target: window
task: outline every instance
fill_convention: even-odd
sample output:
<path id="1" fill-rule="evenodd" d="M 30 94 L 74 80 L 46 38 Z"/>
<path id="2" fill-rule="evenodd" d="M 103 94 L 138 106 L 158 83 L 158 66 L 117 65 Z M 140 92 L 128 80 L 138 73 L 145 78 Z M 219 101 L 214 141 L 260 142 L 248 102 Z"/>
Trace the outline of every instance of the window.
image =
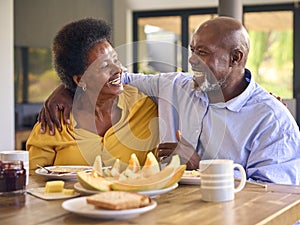
<path id="1" fill-rule="evenodd" d="M 181 20 L 179 16 L 166 16 L 162 17 L 152 17 L 142 18 L 138 20 L 138 25 L 139 29 L 138 36 L 138 58 L 137 56 L 138 71 L 145 73 L 167 72 L 180 70 L 181 64 Z"/>
<path id="2" fill-rule="evenodd" d="M 52 67 L 51 53 L 51 49 L 42 48 L 38 48 L 16 47 L 15 50 L 15 103 L 42 103 L 53 90 L 60 82 L 58 77 Z"/>
<path id="3" fill-rule="evenodd" d="M 276 94 L 284 98 L 293 98 L 293 11 L 274 11 L 272 12 L 252 12 L 244 14 L 244 23 L 249 33 L 251 44 L 250 52 L 247 67 L 251 70 L 255 80 L 267 90 Z"/>
<path id="4" fill-rule="evenodd" d="M 247 66 L 251 71 L 256 81 L 267 90 L 283 98 L 293 98 L 295 94 L 295 73 L 294 64 L 295 60 L 294 57 L 295 52 L 293 44 L 294 34 L 293 32 L 295 9 L 293 4 L 276 4 L 278 5 L 244 6 L 244 24 L 249 32 L 251 43 L 251 47 Z M 134 23 L 139 25 L 134 27 L 134 37 L 134 41 L 162 40 L 162 34 L 168 35 L 173 34 L 177 41 L 170 42 L 181 45 L 182 49 L 187 49 L 192 34 L 195 28 L 200 24 L 209 19 L 217 16 L 217 8 L 207 8 L 205 9 L 199 9 L 153 12 L 138 12 L 134 13 Z M 177 51 L 172 51 L 166 48 L 160 48 L 160 52 L 164 52 L 159 56 L 169 58 L 174 60 L 177 52 L 176 64 L 177 68 L 167 70 L 169 71 L 181 71 L 184 67 L 183 71 L 187 71 L 188 57 L 185 57 L 184 52 L 178 46 Z M 139 62 L 143 61 L 143 57 L 153 51 L 158 51 L 153 48 L 148 48 L 146 52 L 138 48 L 136 53 Z M 148 25 L 152 29 L 156 29 L 155 34 L 146 34 L 145 29 Z M 154 72 L 152 70 L 145 70 L 140 66 L 134 68 L 136 72 Z M 162 71 L 158 66 L 154 71 L 155 72 L 166 72 L 165 67 Z M 143 62 L 143 65 L 150 65 L 149 61 L 149 57 L 147 62 Z M 157 59 L 156 55 L 152 55 L 152 57 Z"/>
<path id="5" fill-rule="evenodd" d="M 24 129 L 31 129 L 36 122 L 38 113 L 39 113 L 43 103 L 49 95 L 58 85 L 61 82 L 52 67 L 51 53 L 50 49 L 42 48 L 15 47 L 15 77 L 14 81 L 15 91 L 15 124 L 17 132 L 16 133 L 16 145 L 20 148 L 25 149 L 24 143 L 28 137 L 22 136 Z M 28 136 L 28 132 L 26 130 L 26 136 Z"/>

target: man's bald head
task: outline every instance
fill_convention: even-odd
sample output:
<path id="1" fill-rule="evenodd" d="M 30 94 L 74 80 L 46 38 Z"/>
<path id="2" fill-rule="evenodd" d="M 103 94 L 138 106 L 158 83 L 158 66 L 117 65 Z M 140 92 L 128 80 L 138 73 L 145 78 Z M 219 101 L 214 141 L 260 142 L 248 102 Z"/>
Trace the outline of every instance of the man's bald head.
<path id="1" fill-rule="evenodd" d="M 249 54 L 250 42 L 248 33 L 242 24 L 237 20 L 233 18 L 229 17 L 219 17 L 212 19 L 205 22 L 198 27 L 194 35 L 198 35 L 200 36 L 204 33 L 206 33 L 206 37 L 214 41 L 214 43 L 220 46 L 229 50 L 240 49 L 244 54 L 244 60 L 243 64 L 245 65 L 247 60 L 248 54 Z"/>

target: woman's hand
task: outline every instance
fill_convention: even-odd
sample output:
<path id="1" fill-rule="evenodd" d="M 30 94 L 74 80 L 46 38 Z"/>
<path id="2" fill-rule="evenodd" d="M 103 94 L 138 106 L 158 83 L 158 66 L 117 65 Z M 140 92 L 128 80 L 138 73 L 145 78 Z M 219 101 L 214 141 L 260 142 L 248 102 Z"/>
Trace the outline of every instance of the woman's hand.
<path id="1" fill-rule="evenodd" d="M 70 124 L 70 113 L 72 109 L 73 96 L 71 92 L 70 91 L 66 89 L 64 85 L 60 85 L 55 89 L 47 99 L 44 104 L 44 105 L 39 114 L 38 121 L 41 122 L 41 133 L 45 133 L 46 131 L 46 126 L 48 125 L 50 131 L 50 135 L 54 135 L 55 131 L 54 126 L 58 126 L 57 127 L 60 132 L 62 128 L 59 118 L 59 111 L 63 111 L 63 120 L 66 124 Z"/>
<path id="2" fill-rule="evenodd" d="M 269 92 L 269 93 L 282 103 L 284 105 L 287 107 L 287 105 L 280 96 L 277 96 L 275 95 L 271 92 Z"/>

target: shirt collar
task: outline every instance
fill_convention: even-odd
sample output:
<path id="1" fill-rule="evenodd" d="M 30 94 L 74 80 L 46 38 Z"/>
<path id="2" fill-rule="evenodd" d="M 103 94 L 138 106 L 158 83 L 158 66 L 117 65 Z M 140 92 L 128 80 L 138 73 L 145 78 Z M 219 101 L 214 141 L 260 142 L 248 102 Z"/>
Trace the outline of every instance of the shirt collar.
<path id="1" fill-rule="evenodd" d="M 247 69 L 245 69 L 244 77 L 247 82 L 249 83 L 247 87 L 241 94 L 230 100 L 225 103 L 224 102 L 220 103 L 210 104 L 212 105 L 219 108 L 225 108 L 225 107 L 230 110 L 235 112 L 239 112 L 249 99 L 251 96 L 255 88 L 255 83 L 254 79 L 251 74 L 251 72 Z"/>

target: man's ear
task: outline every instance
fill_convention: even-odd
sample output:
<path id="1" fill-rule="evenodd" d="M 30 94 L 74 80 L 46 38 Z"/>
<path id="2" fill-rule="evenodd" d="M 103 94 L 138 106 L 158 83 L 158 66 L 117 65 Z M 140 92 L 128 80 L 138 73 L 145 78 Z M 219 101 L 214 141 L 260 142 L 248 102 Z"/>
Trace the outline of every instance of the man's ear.
<path id="1" fill-rule="evenodd" d="M 236 49 L 232 51 L 231 54 L 230 66 L 238 65 L 242 60 L 244 56 L 243 52 L 238 49 Z"/>

